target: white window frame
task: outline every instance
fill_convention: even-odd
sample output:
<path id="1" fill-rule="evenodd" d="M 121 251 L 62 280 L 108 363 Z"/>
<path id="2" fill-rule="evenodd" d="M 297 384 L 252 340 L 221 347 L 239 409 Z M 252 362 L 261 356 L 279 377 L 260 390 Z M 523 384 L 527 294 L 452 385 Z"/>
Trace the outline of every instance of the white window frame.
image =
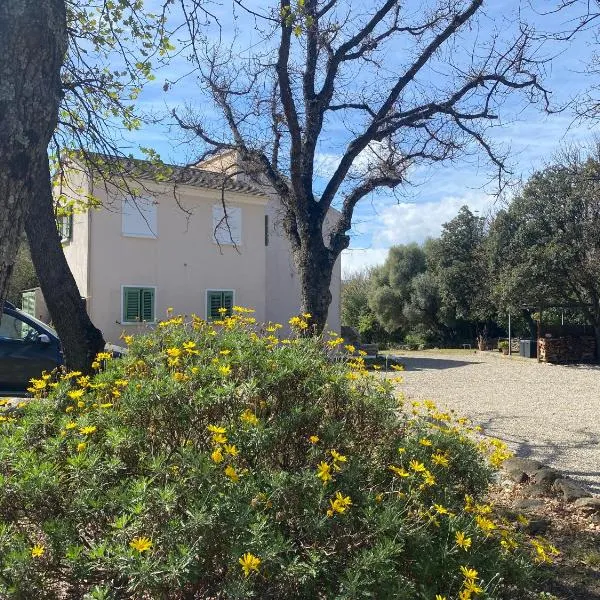
<path id="1" fill-rule="evenodd" d="M 226 239 L 220 241 L 217 237 L 215 229 L 215 218 L 214 213 L 216 209 L 223 212 L 223 205 L 219 203 L 220 204 L 213 204 L 212 209 L 212 227 L 211 234 L 212 242 L 216 245 L 243 246 L 243 224 L 244 212 L 241 206 L 225 206 L 225 214 L 233 209 L 239 213 L 239 241 L 232 240 L 232 237 L 226 223 L 223 223 L 223 234 Z M 220 290 L 212 290 L 216 292 Z"/>
<path id="2" fill-rule="evenodd" d="M 157 324 L 157 308 L 158 304 L 157 299 L 157 285 L 137 284 L 122 284 L 120 292 L 120 320 L 119 324 L 125 325 Z M 124 288 L 137 288 L 154 289 L 154 321 L 124 321 Z"/>
<path id="3" fill-rule="evenodd" d="M 125 237 L 151 239 L 158 239 L 158 203 L 150 199 L 144 198 L 137 200 L 130 198 L 123 198 L 121 205 L 121 235 Z M 130 233 L 125 231 L 126 215 L 126 209 L 127 205 L 133 208 L 139 215 L 143 217 L 149 230 L 147 233 Z M 146 222 L 146 218 L 143 214 L 143 207 L 153 207 L 155 214 L 154 224 L 150 224 Z M 154 230 L 152 230 L 151 225 L 154 225 Z M 139 202 L 141 206 L 137 206 Z"/>
<path id="4" fill-rule="evenodd" d="M 205 291 L 205 319 L 208 323 L 210 320 L 209 308 L 208 297 L 211 292 L 232 292 L 232 306 L 236 306 L 236 290 L 229 288 L 207 288 Z"/>

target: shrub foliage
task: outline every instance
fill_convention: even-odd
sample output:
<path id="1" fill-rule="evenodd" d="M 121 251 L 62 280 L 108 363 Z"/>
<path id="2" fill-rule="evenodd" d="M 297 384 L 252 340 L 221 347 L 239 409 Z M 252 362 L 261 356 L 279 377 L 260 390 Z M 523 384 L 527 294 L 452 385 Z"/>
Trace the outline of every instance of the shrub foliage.
<path id="1" fill-rule="evenodd" d="M 33 381 L 32 388 L 38 399 L 0 418 L 0 596 L 11 598 L 202 598 L 403 599 L 498 598 L 505 586 L 518 584 L 531 571 L 530 553 L 520 548 L 517 534 L 480 501 L 493 473 L 480 445 L 470 439 L 463 424 L 429 405 L 405 408 L 394 391 L 395 381 L 366 373 L 359 358 L 332 360 L 340 339 L 311 339 L 298 334 L 280 341 L 276 325 L 258 326 L 242 308 L 214 324 L 174 317 L 161 323 L 153 333 L 127 340 L 130 352 L 118 361 L 101 354 L 91 379 L 75 372 Z M 503 447 L 490 445 L 494 463 L 506 456 Z M 307 316 L 291 320 L 296 330 L 307 329 Z M 552 550 L 542 545 L 538 555 L 545 559 Z"/>

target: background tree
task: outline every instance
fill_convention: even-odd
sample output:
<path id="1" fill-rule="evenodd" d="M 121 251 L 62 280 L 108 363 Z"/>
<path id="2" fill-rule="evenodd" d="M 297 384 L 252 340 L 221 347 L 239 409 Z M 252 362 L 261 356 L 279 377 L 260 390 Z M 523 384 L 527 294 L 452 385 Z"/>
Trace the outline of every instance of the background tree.
<path id="1" fill-rule="evenodd" d="M 445 311 L 445 319 L 459 329 L 470 329 L 470 324 L 483 326 L 495 312 L 490 300 L 490 282 L 487 257 L 485 219 L 473 214 L 467 206 L 463 206 L 456 217 L 443 225 L 440 238 L 432 243 L 428 253 L 429 265 L 437 280 L 442 301 Z M 476 331 L 469 331 L 468 337 L 473 338 Z"/>
<path id="2" fill-rule="evenodd" d="M 597 343 L 600 348 L 600 153 L 597 149 L 591 156 L 575 150 L 564 155 L 561 162 L 536 173 L 528 180 L 521 193 L 514 198 L 507 208 L 498 214 L 492 227 L 490 239 L 496 284 L 494 291 L 500 303 L 517 310 L 524 304 L 538 305 L 555 303 L 579 305 L 588 323 L 594 327 Z"/>
<path id="3" fill-rule="evenodd" d="M 23 237 L 20 242 L 11 277 L 9 283 L 7 294 L 7 300 L 16 305 L 20 303 L 22 291 L 36 287 L 39 284 L 31 258 L 27 242 Z"/>
<path id="4" fill-rule="evenodd" d="M 224 151 L 235 151 L 243 162 L 243 169 L 273 187 L 283 203 L 282 226 L 290 242 L 300 279 L 302 309 L 312 314 L 318 330 L 324 326 L 331 297 L 329 289 L 333 267 L 341 252 L 349 245 L 353 214 L 358 203 L 377 190 L 397 187 L 405 180 L 407 169 L 414 165 L 454 159 L 478 146 L 501 172 L 505 162 L 485 138 L 488 125 L 497 119 L 503 99 L 511 92 L 523 91 L 526 101 L 547 99 L 536 72 L 539 62 L 531 59 L 530 30 L 523 25 L 512 40 L 497 32 L 485 40 L 468 36 L 468 29 L 475 26 L 484 0 L 431 0 L 412 13 L 400 0 L 379 0 L 366 6 L 342 0 L 282 0 L 270 8 L 253 10 L 236 0 L 248 19 L 252 19 L 262 44 L 252 43 L 252 54 L 245 53 L 246 42 L 218 44 L 196 35 L 191 58 L 199 76 L 199 97 L 205 91 L 228 125 L 224 130 L 213 117 L 175 114 L 179 123 L 203 148 L 200 160 Z M 332 175 L 324 182 L 315 179 L 315 159 L 342 124 L 345 129 L 343 150 Z M 341 210 L 325 233 L 325 218 L 333 204 Z M 195 19 L 187 19 L 192 35 L 195 31 Z"/>
<path id="5" fill-rule="evenodd" d="M 405 313 L 405 308 L 410 301 L 413 279 L 426 271 L 426 257 L 424 251 L 419 245 L 415 244 L 395 246 L 391 248 L 384 264 L 373 270 L 371 281 L 371 290 L 369 296 L 369 305 L 378 320 L 390 334 L 407 328 L 408 322 Z"/>

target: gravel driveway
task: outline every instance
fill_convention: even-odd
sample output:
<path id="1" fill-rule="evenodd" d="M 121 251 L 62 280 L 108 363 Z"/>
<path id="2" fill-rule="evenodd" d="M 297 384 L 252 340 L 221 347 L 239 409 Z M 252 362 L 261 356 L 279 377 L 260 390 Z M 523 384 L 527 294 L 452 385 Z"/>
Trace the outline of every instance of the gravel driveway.
<path id="1" fill-rule="evenodd" d="M 441 408 L 454 409 L 459 416 L 467 416 L 484 428 L 484 434 L 503 439 L 519 456 L 535 458 L 550 465 L 575 478 L 584 480 L 594 492 L 600 493 L 600 366 L 564 366 L 540 364 L 534 360 L 504 357 L 498 353 L 469 351 L 450 354 L 437 352 L 395 354 L 405 365 L 403 390 L 408 399 L 430 399 L 436 401 Z"/>

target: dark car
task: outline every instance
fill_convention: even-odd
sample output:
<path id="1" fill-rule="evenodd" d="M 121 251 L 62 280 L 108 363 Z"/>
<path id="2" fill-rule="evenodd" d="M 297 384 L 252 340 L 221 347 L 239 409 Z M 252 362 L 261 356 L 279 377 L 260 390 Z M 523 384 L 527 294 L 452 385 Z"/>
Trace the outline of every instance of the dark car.
<path id="1" fill-rule="evenodd" d="M 63 355 L 59 339 L 55 331 L 46 324 L 16 308 L 11 304 L 5 301 L 3 312 L 0 316 L 0 392 L 22 392 L 28 387 L 30 379 L 39 377 L 43 371 L 50 371 L 63 363 Z"/>

